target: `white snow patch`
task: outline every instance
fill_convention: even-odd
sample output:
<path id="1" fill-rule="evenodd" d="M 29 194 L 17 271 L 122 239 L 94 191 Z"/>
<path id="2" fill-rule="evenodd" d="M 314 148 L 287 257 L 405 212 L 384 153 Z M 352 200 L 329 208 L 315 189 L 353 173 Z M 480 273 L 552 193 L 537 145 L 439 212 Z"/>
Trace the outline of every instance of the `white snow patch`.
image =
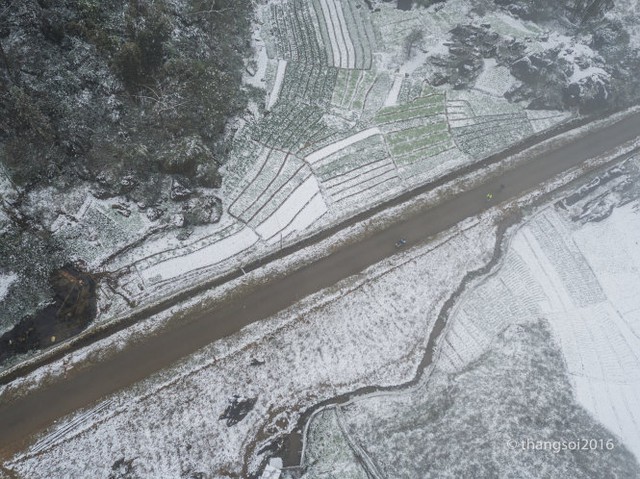
<path id="1" fill-rule="evenodd" d="M 279 60 L 276 73 L 276 78 L 271 92 L 270 92 L 267 104 L 267 110 L 271 110 L 278 100 L 282 86 L 284 81 L 285 73 L 287 66 L 287 60 Z"/>
<path id="2" fill-rule="evenodd" d="M 513 241 L 513 247 L 524 260 L 538 283 L 544 289 L 546 299 L 541 305 L 560 343 L 575 390 L 577 399 L 589 412 L 623 440 L 627 447 L 640 459 L 640 314 L 640 296 L 638 289 L 640 281 L 640 216 L 631 204 L 615 210 L 609 218 L 598 223 L 590 223 L 574 232 L 565 227 L 555 212 L 549 210 L 544 214 L 554 226 L 553 237 L 575 249 L 572 258 L 563 259 L 540 243 L 530 226 L 526 226 Z M 590 300 L 586 303 L 577 301 L 572 291 L 572 285 L 561 278 L 564 271 L 576 261 L 584 261 L 588 269 L 597 279 L 597 283 L 587 282 L 579 276 L 574 278 Z M 598 301 L 600 288 L 605 297 Z"/>
<path id="3" fill-rule="evenodd" d="M 283 463 L 280 458 L 272 458 L 267 465 L 259 479 L 279 479 L 281 475 L 282 471 Z"/>
<path id="4" fill-rule="evenodd" d="M 274 213 L 256 228 L 256 233 L 264 239 L 270 240 L 280 233 L 285 236 L 293 231 L 300 231 L 310 225 L 327 211 L 326 206 L 320 192 L 317 180 L 314 176 L 311 176 L 302 183 L 295 190 L 278 208 Z"/>
<path id="5" fill-rule="evenodd" d="M 516 80 L 511 74 L 508 68 L 501 65 L 497 65 L 497 61 L 493 58 L 484 59 L 484 65 L 483 70 L 477 79 L 474 86 L 476 89 L 496 97 L 503 97 L 505 93 L 509 90 Z"/>
<path id="6" fill-rule="evenodd" d="M 246 73 L 243 79 L 245 83 L 264 90 L 266 86 L 266 73 L 269 60 L 266 45 L 258 38 L 253 37 L 252 43 L 255 54 L 254 58 L 256 62 L 257 66 L 255 73 L 252 75 Z"/>
<path id="7" fill-rule="evenodd" d="M 578 83 L 587 78 L 591 77 L 595 77 L 602 80 L 606 80 L 610 78 L 610 76 L 603 68 L 591 66 L 583 69 L 581 69 L 575 65 L 573 73 L 569 79 L 569 83 Z"/>
<path id="8" fill-rule="evenodd" d="M 147 281 L 154 283 L 178 277 L 187 273 L 217 264 L 238 254 L 252 246 L 259 239 L 255 233 L 249 228 L 245 227 L 233 235 L 224 238 L 219 241 L 193 252 L 171 258 L 141 271 L 141 276 Z"/>
<path id="9" fill-rule="evenodd" d="M 396 105 L 400 91 L 404 78 L 404 74 L 395 75 L 394 81 L 390 91 L 386 98 L 383 106 L 388 107 Z"/>
<path id="10" fill-rule="evenodd" d="M 18 279 L 18 275 L 14 273 L 10 273 L 8 274 L 0 274 L 0 301 L 2 301 L 8 292 L 11 285 Z"/>
<path id="11" fill-rule="evenodd" d="M 305 160 L 312 165 L 329 156 L 355 143 L 363 140 L 375 135 L 380 135 L 382 131 L 377 127 L 373 127 L 359 132 L 347 138 L 322 148 L 307 156 Z"/>

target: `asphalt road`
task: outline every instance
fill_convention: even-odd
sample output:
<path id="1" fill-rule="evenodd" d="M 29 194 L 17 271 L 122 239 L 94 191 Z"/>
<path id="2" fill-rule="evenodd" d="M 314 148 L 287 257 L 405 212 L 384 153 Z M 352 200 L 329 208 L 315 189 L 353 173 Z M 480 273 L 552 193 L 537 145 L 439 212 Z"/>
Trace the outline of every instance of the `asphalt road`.
<path id="1" fill-rule="evenodd" d="M 531 158 L 516 168 L 490 180 L 472 190 L 464 192 L 408 219 L 398 222 L 379 232 L 356 243 L 341 248 L 331 255 L 260 287 L 233 304 L 225 304 L 194 316 L 177 327 L 168 329 L 129 346 L 122 351 L 103 361 L 91 364 L 67 378 L 31 392 L 19 400 L 0 405 L 0 455 L 5 457 L 25 447 L 33 435 L 49 426 L 57 419 L 141 380 L 214 341 L 234 333 L 249 324 L 274 314 L 306 296 L 359 272 L 397 252 L 395 244 L 399 238 L 406 238 L 408 247 L 447 229 L 466 218 L 477 215 L 494 204 L 516 197 L 558 174 L 591 158 L 604 153 L 640 135 L 640 113 L 599 131 L 539 157 Z M 487 201 L 486 194 L 493 193 L 493 201 Z"/>

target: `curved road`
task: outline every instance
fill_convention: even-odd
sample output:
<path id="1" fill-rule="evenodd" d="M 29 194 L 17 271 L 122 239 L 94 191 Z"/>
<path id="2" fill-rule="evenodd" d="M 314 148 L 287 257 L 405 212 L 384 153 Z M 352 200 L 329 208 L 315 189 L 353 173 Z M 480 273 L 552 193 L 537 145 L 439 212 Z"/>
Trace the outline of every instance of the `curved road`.
<path id="1" fill-rule="evenodd" d="M 394 245 L 398 238 L 406 238 L 409 245 L 420 242 L 447 229 L 466 218 L 477 215 L 494 203 L 511 199 L 587 159 L 603 154 L 640 135 L 640 114 L 636 114 L 611 126 L 605 127 L 543 156 L 531 158 L 516 168 L 489 180 L 476 188 L 462 193 L 355 243 L 341 248 L 332 254 L 281 278 L 276 279 L 243 297 L 241 303 L 218 305 L 214 309 L 194 315 L 178 327 L 167 329 L 127 347 L 106 360 L 91 364 L 69 377 L 31 392 L 21 399 L 0 405 L 0 457 L 7 457 L 25 447 L 32 436 L 45 428 L 61 417 L 141 380 L 214 341 L 237 331 L 246 325 L 274 314 L 306 296 L 354 274 L 392 255 L 397 251 Z M 494 196 L 491 204 L 486 199 L 487 192 L 492 192 Z"/>

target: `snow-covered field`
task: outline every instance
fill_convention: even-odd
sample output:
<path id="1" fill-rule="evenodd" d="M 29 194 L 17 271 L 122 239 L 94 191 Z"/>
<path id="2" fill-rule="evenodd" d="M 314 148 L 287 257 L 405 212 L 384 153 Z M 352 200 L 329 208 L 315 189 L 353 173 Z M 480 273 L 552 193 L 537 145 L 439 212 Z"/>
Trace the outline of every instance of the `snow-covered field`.
<path id="1" fill-rule="evenodd" d="M 109 288 L 100 288 L 102 321 L 125 313 L 129 303 L 144 304 L 187 284 L 221 274 L 254 259 L 400 193 L 470 163 L 568 119 L 570 115 L 552 111 L 537 113 L 526 111 L 523 103 L 510 103 L 501 96 L 515 81 L 505 67 L 488 58 L 473 90 L 457 91 L 447 84 L 434 88 L 428 85 L 430 57 L 448 53 L 444 43 L 456 22 L 480 21 L 467 1 L 459 0 L 444 3 L 436 9 L 399 11 L 391 4 L 377 3 L 375 13 L 361 0 L 314 0 L 307 2 L 281 0 L 258 3 L 253 41 L 255 55 L 245 73 L 246 84 L 265 89 L 265 112 L 253 104 L 251 120 L 241 120 L 224 169 L 223 186 L 213 193 L 222 198 L 222 220 L 219 224 L 191 227 L 185 233 L 140 214 L 135 204 L 117 205 L 88 196 L 52 223 L 57 236 L 91 266 L 118 273 L 117 294 Z M 502 14 L 490 19 L 508 35 L 527 42 L 534 51 L 540 30 L 532 24 Z M 426 32 L 410 56 L 405 53 L 406 37 L 414 27 Z M 178 209 L 171 220 L 175 227 L 185 222 Z"/>
<path id="2" fill-rule="evenodd" d="M 246 328 L 239 334 L 217 342 L 193 355 L 178 366 L 153 377 L 131 389 L 106 399 L 96 406 L 60 421 L 27 450 L 3 466 L 29 478 L 106 477 L 122 462 L 133 460 L 133 470 L 142 477 L 183 477 L 202 471 L 206 477 L 246 477 L 245 461 L 253 472 L 266 456 L 258 451 L 281 433 L 292 430 L 301 411 L 319 401 L 370 384 L 389 385 L 405 381 L 413 375 L 433 321 L 442 305 L 468 271 L 479 267 L 488 261 L 494 246 L 496 230 L 488 216 L 482 221 L 468 222 L 426 245 L 410 250 L 310 298 L 275 317 Z M 239 423 L 229 426 L 219 418 L 234 395 L 257 399 L 252 411 Z M 261 365 L 250 366 L 253 359 L 265 362 Z"/>
<path id="3" fill-rule="evenodd" d="M 614 210 L 610 217 L 598 223 L 590 223 L 575 231 L 552 209 L 526 227 L 513 241 L 513 250 L 522 257 L 536 284 L 541 285 L 544 295 L 540 304 L 542 314 L 549 319 L 554 333 L 562 349 L 579 403 L 612 432 L 640 459 L 640 307 L 638 286 L 640 282 L 640 216 L 637 204 L 630 204 Z"/>
<path id="4" fill-rule="evenodd" d="M 307 440 L 309 479 L 348 468 L 362 473 L 362 457 L 333 459 L 342 442 L 349 440 L 354 451 L 368 451 L 374 472 L 386 477 L 415 477 L 416 467 L 429 477 L 459 477 L 463 473 L 527 476 L 548 470 L 539 477 L 558 477 L 563 467 L 567 477 L 582 477 L 578 470 L 590 471 L 585 477 L 636 477 L 640 470 L 640 286 L 640 204 L 637 191 L 638 163 L 636 159 L 588 183 L 561 203 L 544 207 L 515 230 L 509 238 L 503 258 L 495 271 L 469 284 L 449 315 L 447 326 L 438 342 L 434 363 L 418 386 L 403 391 L 372 394 L 354 399 L 349 405 L 325 410 L 310 423 Z M 616 451 L 601 448 L 582 457 L 558 454 L 551 462 L 542 455 L 505 453 L 510 440 L 563 441 L 578 438 L 611 441 Z M 402 459 L 393 453 L 393 445 L 403 444 Z M 456 463 L 446 458 L 457 457 L 458 451 L 465 451 L 465 459 Z M 334 414 L 343 418 L 337 429 Z M 454 440 L 448 434 L 462 434 Z"/>

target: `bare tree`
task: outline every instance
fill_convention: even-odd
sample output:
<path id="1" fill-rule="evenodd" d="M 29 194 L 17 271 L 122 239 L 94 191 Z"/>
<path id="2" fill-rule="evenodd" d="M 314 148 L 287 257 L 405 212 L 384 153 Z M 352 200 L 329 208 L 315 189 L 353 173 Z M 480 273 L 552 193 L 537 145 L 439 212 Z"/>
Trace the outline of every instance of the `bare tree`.
<path id="1" fill-rule="evenodd" d="M 407 59 L 411 58 L 413 55 L 414 48 L 419 45 L 422 41 L 424 37 L 424 33 L 422 29 L 418 28 L 414 28 L 407 36 L 405 39 L 404 49 L 405 55 Z"/>

